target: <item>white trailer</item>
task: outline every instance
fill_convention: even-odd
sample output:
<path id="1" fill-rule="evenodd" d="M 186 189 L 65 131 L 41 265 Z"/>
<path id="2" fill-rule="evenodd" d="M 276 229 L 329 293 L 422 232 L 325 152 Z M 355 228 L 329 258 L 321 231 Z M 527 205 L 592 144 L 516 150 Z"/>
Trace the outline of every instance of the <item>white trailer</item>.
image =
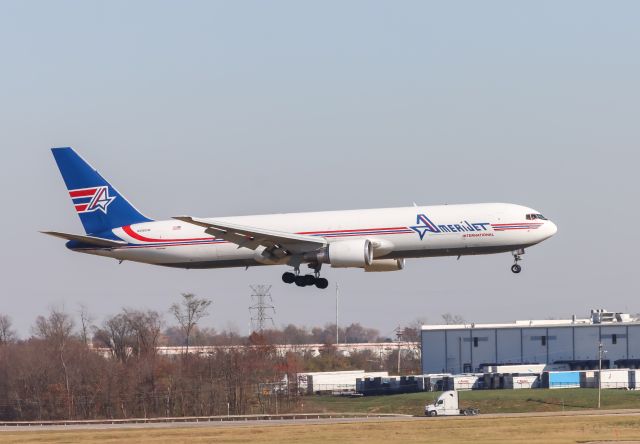
<path id="1" fill-rule="evenodd" d="M 450 376 L 445 379 L 445 388 L 448 390 L 469 390 L 481 388 L 481 384 L 484 382 L 483 378 L 483 374 L 459 374 Z"/>
<path id="2" fill-rule="evenodd" d="M 535 388 L 539 387 L 540 383 L 540 379 L 539 375 L 504 375 L 503 379 L 504 383 L 504 389 L 526 389 Z"/>
<path id="3" fill-rule="evenodd" d="M 433 404 L 429 404 L 425 406 L 425 415 L 429 417 L 444 416 L 457 416 L 461 415 L 468 416 L 474 416 L 479 413 L 478 409 L 469 408 L 461 410 L 459 408 L 458 391 L 453 390 L 443 392 Z"/>
<path id="4" fill-rule="evenodd" d="M 545 370 L 546 364 L 510 364 L 508 365 L 488 365 L 481 368 L 484 373 L 498 373 L 502 374 L 511 373 L 509 374 L 517 373 L 532 374 L 536 373 L 537 374 L 541 373 Z"/>
<path id="5" fill-rule="evenodd" d="M 298 374 L 298 387 L 300 391 L 305 391 L 309 394 L 324 392 L 331 392 L 356 391 L 356 380 L 371 377 L 388 377 L 388 372 L 371 372 L 367 373 L 363 370 L 355 370 L 352 371 L 316 372 L 302 373 Z"/>
<path id="6" fill-rule="evenodd" d="M 629 369 L 608 369 L 595 373 L 599 373 L 598 377 L 601 378 L 601 388 L 606 389 L 629 389 Z"/>
<path id="7" fill-rule="evenodd" d="M 640 369 L 630 369 L 629 372 L 629 388 L 636 390 L 640 389 Z"/>

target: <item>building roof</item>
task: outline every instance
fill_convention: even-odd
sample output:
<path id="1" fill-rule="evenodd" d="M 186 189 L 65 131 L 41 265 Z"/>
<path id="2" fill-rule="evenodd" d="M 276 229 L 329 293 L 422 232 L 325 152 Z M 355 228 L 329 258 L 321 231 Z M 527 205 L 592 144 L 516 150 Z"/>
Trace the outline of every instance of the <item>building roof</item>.
<path id="1" fill-rule="evenodd" d="M 640 324 L 640 319 L 634 318 L 625 313 L 611 312 L 601 309 L 591 310 L 591 318 L 585 318 L 559 319 L 535 320 L 517 320 L 511 323 L 488 323 L 484 324 L 478 323 L 451 324 L 433 325 L 422 325 L 421 330 L 449 330 L 472 329 L 521 328 L 554 327 L 602 325 L 610 326 L 629 325 L 635 325 Z"/>

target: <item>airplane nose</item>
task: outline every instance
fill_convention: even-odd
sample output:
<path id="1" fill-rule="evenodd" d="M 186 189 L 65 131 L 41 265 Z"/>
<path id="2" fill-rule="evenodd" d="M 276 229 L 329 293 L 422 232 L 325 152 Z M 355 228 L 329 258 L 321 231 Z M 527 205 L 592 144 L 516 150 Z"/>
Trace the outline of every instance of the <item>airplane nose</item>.
<path id="1" fill-rule="evenodd" d="M 549 236 L 552 236 L 556 234 L 558 230 L 556 225 L 553 222 L 549 221 L 548 220 L 548 225 L 547 229 L 549 233 Z"/>

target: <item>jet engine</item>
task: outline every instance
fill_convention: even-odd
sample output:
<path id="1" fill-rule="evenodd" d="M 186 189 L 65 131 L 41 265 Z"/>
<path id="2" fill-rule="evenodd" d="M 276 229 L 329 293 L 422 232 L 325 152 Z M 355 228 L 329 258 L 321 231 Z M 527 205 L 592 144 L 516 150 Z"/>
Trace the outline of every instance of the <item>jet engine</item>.
<path id="1" fill-rule="evenodd" d="M 405 261 L 403 259 L 374 259 L 371 264 L 364 266 L 364 272 L 379 272 L 394 271 L 403 270 Z"/>
<path id="2" fill-rule="evenodd" d="M 370 265 L 373 261 L 373 244 L 367 239 L 355 239 L 353 240 L 348 240 L 331 242 L 328 246 L 326 251 L 327 255 L 323 258 L 323 262 L 328 262 L 331 266 L 336 268 L 355 267 L 361 268 Z"/>

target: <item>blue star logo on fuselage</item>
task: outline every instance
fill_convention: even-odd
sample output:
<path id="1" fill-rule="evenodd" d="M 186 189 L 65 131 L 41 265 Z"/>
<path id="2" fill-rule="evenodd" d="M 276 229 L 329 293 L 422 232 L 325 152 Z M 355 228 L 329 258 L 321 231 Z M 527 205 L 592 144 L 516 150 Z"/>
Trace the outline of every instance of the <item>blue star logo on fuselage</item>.
<path id="1" fill-rule="evenodd" d="M 416 222 L 418 225 L 413 226 L 409 227 L 418 234 L 422 241 L 427 232 L 435 233 L 439 233 L 441 231 L 437 227 L 426 215 L 422 214 L 418 214 Z"/>

